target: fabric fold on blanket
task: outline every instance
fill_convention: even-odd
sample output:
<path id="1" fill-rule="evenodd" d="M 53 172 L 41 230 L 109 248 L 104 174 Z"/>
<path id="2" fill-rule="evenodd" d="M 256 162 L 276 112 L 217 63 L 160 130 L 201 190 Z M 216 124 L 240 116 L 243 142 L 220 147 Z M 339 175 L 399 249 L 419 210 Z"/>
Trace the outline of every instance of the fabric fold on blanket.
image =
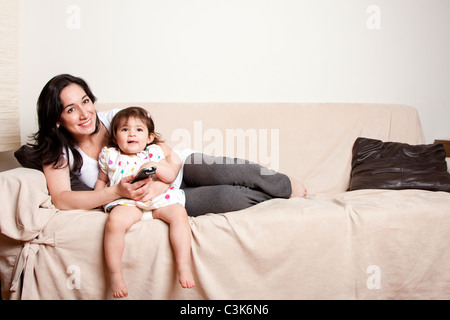
<path id="1" fill-rule="evenodd" d="M 9 291 L 13 292 L 18 291 L 20 282 L 23 274 L 23 285 L 21 289 L 21 299 L 29 299 L 33 296 L 32 292 L 33 288 L 32 284 L 34 283 L 34 273 L 35 261 L 37 254 L 39 250 L 42 245 L 47 245 L 54 246 L 56 245 L 54 236 L 43 239 L 35 239 L 31 241 L 26 242 L 23 247 L 21 252 L 16 261 L 14 268 L 11 286 Z"/>
<path id="2" fill-rule="evenodd" d="M 0 232 L 12 239 L 23 241 L 31 241 L 37 237 L 51 219 L 59 210 L 54 207 L 48 192 L 44 174 L 40 171 L 33 169 L 18 168 L 0 173 L 0 187 L 2 191 L 0 194 L 0 202 L 2 206 L 2 213 L 0 216 Z"/>

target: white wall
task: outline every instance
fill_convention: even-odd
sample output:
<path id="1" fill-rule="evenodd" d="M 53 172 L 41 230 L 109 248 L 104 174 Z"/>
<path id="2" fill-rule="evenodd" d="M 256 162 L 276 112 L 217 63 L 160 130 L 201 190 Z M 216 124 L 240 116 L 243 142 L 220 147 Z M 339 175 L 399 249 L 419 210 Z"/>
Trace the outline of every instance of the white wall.
<path id="1" fill-rule="evenodd" d="M 275 102 L 368 102 L 395 103 L 411 105 L 418 108 L 428 143 L 437 138 L 450 139 L 450 21 L 450 1 L 446 0 L 131 0 L 20 0 L 20 102 L 22 143 L 36 129 L 35 104 L 40 91 L 49 79 L 58 73 L 70 73 L 86 79 L 100 102 L 181 101 L 189 102 L 212 101 Z"/>

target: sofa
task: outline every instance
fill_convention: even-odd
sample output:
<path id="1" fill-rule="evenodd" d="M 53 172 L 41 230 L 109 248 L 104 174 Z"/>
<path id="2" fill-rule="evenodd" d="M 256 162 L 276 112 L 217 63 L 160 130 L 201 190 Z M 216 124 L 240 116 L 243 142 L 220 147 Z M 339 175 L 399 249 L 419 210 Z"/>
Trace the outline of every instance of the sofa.
<path id="1" fill-rule="evenodd" d="M 189 218 L 192 234 L 192 267 L 197 286 L 184 290 L 178 283 L 173 252 L 169 241 L 167 224 L 160 220 L 146 220 L 135 223 L 126 235 L 126 245 L 123 257 L 124 275 L 129 291 L 128 299 L 226 300 L 369 299 L 450 299 L 450 192 L 444 188 L 449 175 L 445 161 L 440 152 L 437 160 L 444 187 L 431 190 L 418 184 L 402 184 L 351 188 L 358 156 L 354 144 L 359 138 L 372 139 L 380 144 L 392 142 L 405 147 L 427 146 L 417 110 L 403 105 L 355 103 L 112 103 L 97 104 L 97 111 L 133 105 L 145 107 L 153 116 L 157 130 L 173 149 L 190 148 L 210 154 L 245 158 L 289 175 L 304 184 L 308 190 L 307 198 L 272 199 L 239 211 L 203 215 Z M 58 210 L 53 205 L 47 189 L 44 175 L 38 170 L 20 167 L 0 173 L 1 199 L 0 232 L 1 299 L 112 299 L 103 251 L 103 235 L 107 215 L 101 210 Z M 376 159 L 383 161 L 389 156 L 384 155 Z"/>

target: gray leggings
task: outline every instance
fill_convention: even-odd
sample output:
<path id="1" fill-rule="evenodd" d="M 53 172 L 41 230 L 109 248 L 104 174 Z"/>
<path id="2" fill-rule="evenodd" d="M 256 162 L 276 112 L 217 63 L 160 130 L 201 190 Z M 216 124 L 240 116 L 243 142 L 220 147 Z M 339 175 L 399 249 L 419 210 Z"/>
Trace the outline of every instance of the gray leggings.
<path id="1" fill-rule="evenodd" d="M 195 153 L 186 159 L 183 169 L 183 181 L 181 187 L 185 192 L 186 196 L 186 208 L 189 216 L 197 216 L 209 213 L 221 213 L 243 209 L 264 201 L 275 198 L 287 198 L 292 194 L 292 189 L 290 180 L 286 175 L 272 171 L 268 174 L 268 169 L 246 160 L 221 157 L 213 157 L 199 153 Z"/>

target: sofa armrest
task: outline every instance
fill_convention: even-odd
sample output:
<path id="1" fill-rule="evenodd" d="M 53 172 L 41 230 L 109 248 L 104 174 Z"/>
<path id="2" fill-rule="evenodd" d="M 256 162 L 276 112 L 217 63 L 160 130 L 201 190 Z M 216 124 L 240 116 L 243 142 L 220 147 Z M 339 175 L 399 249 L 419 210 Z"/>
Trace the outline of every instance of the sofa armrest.
<path id="1" fill-rule="evenodd" d="M 45 176 L 41 171 L 33 169 L 21 168 L 14 168 L 0 173 L 0 187 L 2 191 L 0 194 L 0 202 L 2 206 L 0 217 L 0 229 L 1 233 L 15 240 L 28 241 L 36 237 L 48 222 L 51 217 L 58 211 L 51 202 L 51 198 L 48 192 Z"/>

